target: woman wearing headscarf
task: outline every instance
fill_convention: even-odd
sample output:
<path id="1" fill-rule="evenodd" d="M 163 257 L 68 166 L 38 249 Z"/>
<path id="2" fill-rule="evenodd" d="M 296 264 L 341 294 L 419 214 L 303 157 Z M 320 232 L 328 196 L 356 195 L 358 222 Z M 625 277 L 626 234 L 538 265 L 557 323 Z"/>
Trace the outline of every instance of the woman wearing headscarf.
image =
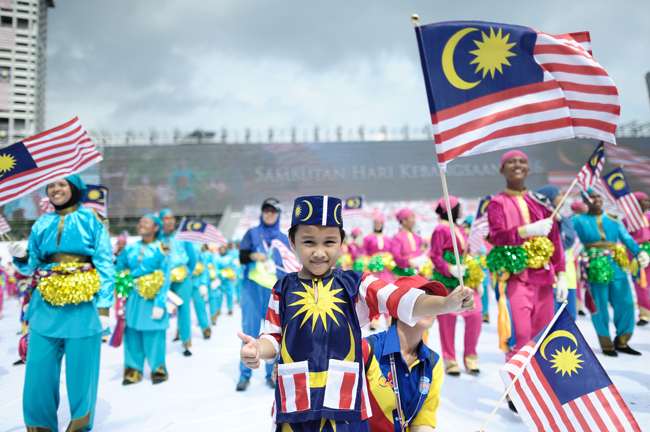
<path id="1" fill-rule="evenodd" d="M 418 273 L 419 269 L 426 263 L 427 258 L 422 252 L 422 238 L 413 232 L 413 228 L 416 222 L 416 217 L 413 211 L 408 208 L 402 208 L 396 215 L 397 218 L 401 225 L 401 229 L 396 233 L 391 242 L 391 251 L 396 265 L 393 271 L 396 277 L 407 276 L 411 276 Z"/>
<path id="2" fill-rule="evenodd" d="M 563 218 L 558 211 L 555 218 L 560 231 L 560 235 L 565 254 L 566 272 L 566 277 L 568 292 L 566 309 L 575 321 L 577 318 L 577 285 L 576 264 L 573 258 L 573 249 L 577 235 L 570 218 Z M 554 185 L 546 185 L 536 190 L 536 192 L 545 196 L 549 199 L 553 207 L 557 207 L 561 201 L 560 188 Z M 561 302 L 555 301 L 555 311 L 559 310 L 562 304 Z"/>
<path id="3" fill-rule="evenodd" d="M 483 274 L 479 266 L 470 255 L 466 257 L 465 264 L 460 266 L 465 285 L 474 289 L 475 309 L 458 314 L 445 314 L 438 316 L 439 328 L 446 373 L 453 376 L 460 376 L 460 370 L 456 361 L 455 342 L 455 328 L 458 315 L 462 316 L 465 320 L 464 355 L 464 364 L 469 373 L 475 375 L 479 374 L 478 357 L 476 349 L 482 325 L 482 304 L 480 300 L 481 295 Z M 454 255 L 452 232 L 445 199 L 439 201 L 436 211 L 440 216 L 440 222 L 436 227 L 432 235 L 430 257 L 435 269 L 433 279 L 443 284 L 450 293 L 459 285 L 459 270 Z M 458 198 L 449 195 L 457 247 L 461 257 L 468 251 L 468 238 L 463 227 L 457 225 L 457 221 L 461 214 L 461 210 Z M 471 271 L 467 271 L 468 265 L 472 265 Z"/>
<path id="4" fill-rule="evenodd" d="M 279 240 L 290 249 L 288 237 L 280 231 L 280 220 L 282 208 L 278 200 L 274 198 L 268 198 L 262 204 L 261 209 L 260 224 L 246 232 L 240 246 L 240 263 L 245 266 L 243 284 L 241 296 L 242 320 L 242 331 L 249 335 L 258 335 L 265 320 L 272 288 L 277 280 L 286 274 L 281 269 L 283 265 L 280 252 L 272 246 L 272 240 Z M 240 378 L 236 387 L 236 391 L 244 391 L 249 387 L 252 370 L 240 361 Z M 272 379 L 273 364 L 266 364 L 266 384 L 272 388 L 276 388 Z"/>
<path id="5" fill-rule="evenodd" d="M 117 258 L 116 269 L 121 272 L 128 271 L 134 285 L 126 301 L 126 315 L 125 346 L 124 350 L 125 364 L 123 386 L 141 382 L 145 357 L 151 369 L 151 378 L 153 385 L 167 380 L 168 376 L 165 364 L 166 340 L 166 330 L 169 326 L 169 315 L 166 308 L 167 296 L 171 280 L 171 268 L 169 264 L 170 248 L 158 239 L 163 225 L 159 218 L 151 214 L 147 214 L 140 219 L 137 228 L 138 234 L 142 236 L 141 240 L 127 245 L 124 250 Z"/>
<path id="6" fill-rule="evenodd" d="M 27 249 L 17 243 L 12 243 L 9 248 L 19 272 L 25 275 L 35 274 L 38 282 L 24 319 L 29 321 L 30 329 L 23 398 L 23 413 L 27 430 L 58 431 L 57 411 L 59 403 L 59 388 L 61 365 L 64 354 L 66 359 L 66 380 L 71 419 L 67 431 L 91 431 L 94 419 L 99 375 L 102 330 L 108 327 L 108 308 L 113 305 L 114 268 L 109 234 L 92 210 L 80 207 L 87 188 L 79 176 L 74 175 L 48 183 L 46 193 L 56 211 L 41 216 L 32 227 Z"/>

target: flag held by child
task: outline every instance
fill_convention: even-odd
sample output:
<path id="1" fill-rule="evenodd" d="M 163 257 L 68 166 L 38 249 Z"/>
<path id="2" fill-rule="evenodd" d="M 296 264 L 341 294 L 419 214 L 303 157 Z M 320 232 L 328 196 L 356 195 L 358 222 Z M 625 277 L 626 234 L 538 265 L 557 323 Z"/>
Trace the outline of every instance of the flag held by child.
<path id="1" fill-rule="evenodd" d="M 180 240 L 205 244 L 216 244 L 220 246 L 229 244 L 228 242 L 218 229 L 212 225 L 199 219 L 191 218 L 186 218 L 181 222 L 176 239 Z"/>
<path id="2" fill-rule="evenodd" d="M 619 120 L 620 106 L 616 86 L 606 72 L 592 56 L 589 32 L 555 35 L 549 35 L 527 27 L 472 21 L 433 24 L 416 27 L 416 31 L 431 117 L 439 166 L 444 172 L 447 163 L 458 157 L 570 138 L 580 135 L 594 138 L 616 144 L 614 133 Z"/>
<path id="3" fill-rule="evenodd" d="M 531 431 L 563 431 L 620 430 L 640 432 L 640 428 L 618 391 L 600 364 L 567 311 L 563 310 L 548 332 L 544 340 L 540 340 L 544 331 L 524 347 L 501 369 L 500 374 L 505 385 L 509 386 L 516 376 L 522 373 L 509 394 L 527 428 Z M 539 343 L 538 351 L 531 357 Z"/>

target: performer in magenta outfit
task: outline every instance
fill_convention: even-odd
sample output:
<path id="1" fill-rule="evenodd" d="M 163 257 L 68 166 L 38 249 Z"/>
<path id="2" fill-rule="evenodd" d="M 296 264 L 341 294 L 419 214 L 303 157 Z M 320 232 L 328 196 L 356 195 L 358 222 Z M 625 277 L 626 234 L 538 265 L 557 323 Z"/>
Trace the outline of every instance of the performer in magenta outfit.
<path id="1" fill-rule="evenodd" d="M 403 227 L 396 233 L 391 242 L 391 250 L 396 266 L 393 271 L 397 277 L 404 276 L 411 276 L 418 273 L 414 269 L 418 269 L 426 262 L 426 258 L 422 253 L 421 249 L 422 241 L 420 237 L 412 231 L 416 221 L 415 213 L 411 209 L 405 208 L 396 213 L 397 218 Z"/>
<path id="2" fill-rule="evenodd" d="M 633 274 L 635 287 L 639 309 L 639 320 L 637 323 L 638 326 L 646 326 L 650 320 L 650 295 L 648 286 L 650 279 L 650 265 L 644 269 L 640 269 L 638 274 Z M 634 196 L 638 200 L 644 215 L 643 221 L 645 226 L 642 229 L 630 232 L 633 239 L 645 250 L 643 244 L 650 242 L 650 225 L 649 223 L 650 213 L 647 212 L 650 207 L 650 198 L 645 192 L 634 192 Z M 628 227 L 627 219 L 623 219 L 625 226 Z M 630 260 L 633 260 L 629 252 Z"/>
<path id="3" fill-rule="evenodd" d="M 453 376 L 461 375 L 456 361 L 455 342 L 455 331 L 457 316 L 461 316 L 465 319 L 464 356 L 465 367 L 469 373 L 476 375 L 480 372 L 478 366 L 478 356 L 476 350 L 482 324 L 482 305 L 479 292 L 475 289 L 473 294 L 476 306 L 474 310 L 464 312 L 460 314 L 449 314 L 439 315 L 438 318 L 442 349 L 446 373 Z M 451 228 L 448 218 L 446 203 L 443 198 L 439 202 L 436 212 L 440 214 L 441 220 L 432 233 L 430 257 L 436 271 L 444 276 L 450 283 L 444 283 L 447 289 L 453 291 L 458 284 L 458 271 L 457 266 L 451 264 L 443 258 L 445 252 L 453 253 L 453 248 Z M 466 253 L 468 246 L 468 238 L 466 232 L 461 226 L 455 225 L 456 241 L 461 257 Z M 450 196 L 449 200 L 452 207 L 452 216 L 455 224 L 460 216 L 460 206 L 457 197 Z"/>
<path id="4" fill-rule="evenodd" d="M 371 258 L 377 255 L 386 255 L 391 253 L 391 239 L 383 233 L 383 229 L 385 221 L 385 217 L 379 215 L 374 218 L 374 231 L 364 238 L 362 251 L 364 255 L 371 257 Z M 390 269 L 385 267 L 382 271 L 371 273 L 376 277 L 391 283 L 395 281 L 395 277 Z"/>
<path id="5" fill-rule="evenodd" d="M 351 241 L 348 245 L 349 251 L 351 255 L 353 261 L 360 257 L 364 255 L 363 246 L 362 231 L 360 227 L 356 227 L 352 230 L 351 237 Z"/>
<path id="6" fill-rule="evenodd" d="M 558 227 L 549 217 L 552 212 L 545 196 L 525 190 L 524 181 L 529 172 L 528 157 L 518 149 L 506 153 L 502 158 L 500 172 L 506 177 L 507 189 L 493 198 L 488 206 L 489 238 L 494 246 L 515 246 L 522 245 L 526 239 L 546 235 L 555 247 L 554 252 L 546 266 L 537 269 L 527 268 L 517 274 L 510 274 L 506 286 L 506 297 L 510 306 L 513 339 L 503 340 L 500 332 L 500 344 L 506 355 L 506 362 L 547 325 L 554 316 L 553 286 L 558 275 L 556 300 L 562 302 L 566 299 L 567 293 L 564 252 Z"/>

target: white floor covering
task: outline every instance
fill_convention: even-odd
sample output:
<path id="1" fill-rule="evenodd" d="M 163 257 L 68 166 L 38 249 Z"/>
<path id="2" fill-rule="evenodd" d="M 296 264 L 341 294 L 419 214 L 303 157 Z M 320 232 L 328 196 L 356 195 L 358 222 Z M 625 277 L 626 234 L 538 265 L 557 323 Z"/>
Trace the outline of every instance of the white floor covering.
<path id="1" fill-rule="evenodd" d="M 167 334 L 167 366 L 170 376 L 169 381 L 155 386 L 151 384 L 148 367 L 141 383 L 126 387 L 122 386 L 123 348 L 102 347 L 100 383 L 94 431 L 106 432 L 111 431 L 269 431 L 272 391 L 264 385 L 264 374 L 262 370 L 255 371 L 248 392 L 235 392 L 235 386 L 239 375 L 238 364 L 239 340 L 236 335 L 241 323 L 240 309 L 236 306 L 234 316 L 221 315 L 210 340 L 203 340 L 198 325 L 193 328 L 193 357 L 182 356 L 180 344 L 171 342 L 177 325 L 173 319 Z M 458 378 L 446 376 L 442 389 L 437 431 L 475 431 L 479 429 L 501 396 L 503 389 L 498 373 L 505 357 L 497 348 L 496 323 L 496 305 L 491 303 L 492 323 L 484 324 L 478 347 L 482 375 L 475 377 L 464 373 Z M 20 330 L 18 300 L 10 299 L 5 302 L 0 328 L 0 432 L 23 431 L 22 394 L 25 366 L 11 366 L 18 358 L 17 349 Z M 644 353 L 640 358 L 622 354 L 619 358 L 605 358 L 595 349 L 597 356 L 619 390 L 643 430 L 650 430 L 650 325 L 642 328 L 636 327 L 630 345 Z M 499 408 L 486 431 L 526 431 L 518 416 L 509 411 L 505 403 Z M 64 376 L 67 372 L 64 365 L 61 380 L 61 401 L 58 414 L 60 431 L 64 431 L 70 419 Z M 597 337 L 588 317 L 579 317 L 578 325 L 592 348 L 597 346 Z M 430 332 L 429 344 L 436 352 L 441 353 L 437 323 Z M 463 322 L 460 318 L 456 333 L 458 357 L 462 363 Z"/>

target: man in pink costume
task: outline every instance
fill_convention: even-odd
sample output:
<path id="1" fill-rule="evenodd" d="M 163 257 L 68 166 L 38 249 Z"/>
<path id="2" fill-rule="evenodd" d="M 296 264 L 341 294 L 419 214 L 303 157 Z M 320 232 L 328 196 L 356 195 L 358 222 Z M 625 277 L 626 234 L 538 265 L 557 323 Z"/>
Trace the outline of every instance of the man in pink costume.
<path id="1" fill-rule="evenodd" d="M 639 320 L 637 323 L 638 326 L 646 326 L 650 320 L 650 292 L 648 287 L 650 284 L 650 265 L 644 269 L 640 269 L 638 275 L 634 275 L 634 284 L 637 296 L 637 300 L 639 308 Z M 650 215 L 647 210 L 650 209 L 650 198 L 645 192 L 634 192 L 635 199 L 637 199 L 644 214 L 643 220 L 644 226 L 642 229 L 630 232 L 634 240 L 643 248 L 643 244 L 650 242 L 650 226 L 649 221 Z M 623 219 L 623 223 L 628 227 L 627 219 Z"/>
<path id="2" fill-rule="evenodd" d="M 398 220 L 401 224 L 401 229 L 396 233 L 391 242 L 391 252 L 396 265 L 393 271 L 397 277 L 404 276 L 410 276 L 417 273 L 413 269 L 418 269 L 426 263 L 426 258 L 421 252 L 422 241 L 420 237 L 412 231 L 416 221 L 415 213 L 410 209 L 404 207 L 396 215 Z"/>
<path id="3" fill-rule="evenodd" d="M 455 342 L 455 331 L 457 316 L 461 316 L 465 319 L 464 358 L 465 367 L 469 373 L 475 375 L 479 374 L 478 359 L 476 349 L 482 325 L 482 308 L 481 295 L 475 288 L 474 295 L 476 307 L 473 311 L 469 311 L 458 314 L 444 314 L 437 317 L 439 325 L 442 349 L 446 373 L 453 376 L 461 375 L 456 361 Z M 436 272 L 448 278 L 455 278 L 452 283 L 443 283 L 448 290 L 454 290 L 458 284 L 458 270 L 457 266 L 446 261 L 443 257 L 445 252 L 453 252 L 451 228 L 448 218 L 446 203 L 442 197 L 436 211 L 441 216 L 441 221 L 432 234 L 430 256 Z M 465 254 L 468 248 L 468 237 L 463 227 L 456 225 L 457 219 L 461 216 L 459 203 L 456 197 L 450 195 L 449 199 L 452 210 L 452 216 L 454 220 L 457 244 L 461 257 Z M 466 266 L 461 266 L 462 271 Z M 478 285 L 482 288 L 482 284 Z"/>
<path id="4" fill-rule="evenodd" d="M 563 302 L 568 294 L 566 281 L 564 252 L 558 227 L 550 218 L 551 212 L 544 196 L 526 190 L 524 182 L 529 172 L 528 157 L 518 149 L 507 152 L 502 158 L 500 173 L 506 177 L 507 189 L 493 198 L 488 206 L 489 238 L 494 246 L 515 246 L 522 245 L 526 239 L 539 236 L 547 236 L 556 248 L 546 268 L 533 269 L 528 268 L 517 274 L 510 274 L 506 287 L 506 295 L 509 302 L 514 337 L 514 347 L 509 342 L 506 354 L 506 361 L 510 360 L 521 348 L 529 342 L 550 322 L 554 315 L 553 285 L 557 282 L 557 302 Z"/>
<path id="5" fill-rule="evenodd" d="M 385 218 L 379 215 L 374 218 L 373 225 L 373 232 L 364 238 L 363 243 L 362 253 L 367 256 L 372 257 L 376 255 L 387 254 L 391 254 L 391 239 L 383 233 Z M 371 273 L 376 277 L 391 283 L 395 281 L 395 278 L 391 270 L 385 267 L 382 271 Z"/>

